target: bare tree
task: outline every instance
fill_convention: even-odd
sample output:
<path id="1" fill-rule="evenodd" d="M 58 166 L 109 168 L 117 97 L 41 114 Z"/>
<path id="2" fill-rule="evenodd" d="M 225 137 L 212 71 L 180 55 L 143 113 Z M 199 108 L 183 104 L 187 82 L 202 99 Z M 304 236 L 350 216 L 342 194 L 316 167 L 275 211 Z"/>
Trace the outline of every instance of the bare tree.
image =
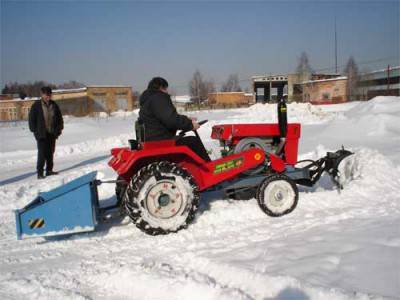
<path id="1" fill-rule="evenodd" d="M 74 80 L 70 80 L 70 81 L 63 83 L 57 86 L 57 88 L 62 89 L 72 89 L 81 88 L 85 87 L 85 85 L 81 83 Z"/>
<path id="2" fill-rule="evenodd" d="M 67 89 L 80 88 L 85 86 L 85 85 L 76 81 L 71 80 L 71 81 L 58 85 L 57 85 L 43 81 L 39 81 L 23 83 L 21 84 L 17 82 L 13 82 L 9 83 L 2 89 L 2 93 L 13 94 L 18 94 L 22 99 L 26 97 L 36 97 L 40 96 L 41 92 L 41 88 L 44 86 L 49 86 L 53 89 L 59 88 L 62 89 Z"/>
<path id="3" fill-rule="evenodd" d="M 208 98 L 208 94 L 211 93 L 217 92 L 216 91 L 215 81 L 212 79 L 211 79 L 205 82 L 205 89 L 203 93 L 204 95 L 206 92 L 206 97 L 203 99 L 207 99 Z"/>
<path id="4" fill-rule="evenodd" d="M 230 74 L 226 82 L 222 85 L 221 90 L 221 92 L 242 92 L 242 90 L 239 83 L 239 78 L 237 74 Z"/>
<path id="5" fill-rule="evenodd" d="M 201 87 L 203 84 L 203 77 L 199 70 L 196 70 L 193 75 L 191 80 L 189 83 L 189 92 L 191 97 L 199 104 L 200 102 L 200 93 Z"/>
<path id="6" fill-rule="evenodd" d="M 302 53 L 298 60 L 298 65 L 296 69 L 296 74 L 297 72 L 300 76 L 302 80 L 308 80 L 313 72 L 313 69 L 311 68 L 308 56 L 306 52 L 302 52 Z"/>
<path id="7" fill-rule="evenodd" d="M 367 67 L 363 67 L 361 71 L 360 72 L 358 80 L 357 93 L 360 99 L 358 100 L 368 100 L 368 93 L 369 89 L 368 86 L 370 81 L 373 80 L 373 77 L 371 73 L 370 74 L 371 70 Z"/>
<path id="8" fill-rule="evenodd" d="M 17 82 L 12 82 L 7 84 L 7 89 L 4 88 L 2 92 L 4 93 L 5 91 L 9 94 L 18 94 L 20 97 L 22 99 L 26 97 L 35 97 L 40 96 L 41 92 L 41 88 L 44 86 L 49 86 L 53 89 L 55 89 L 56 85 L 43 81 L 35 81 L 34 83 L 30 82 L 22 84 L 21 84 Z"/>
<path id="9" fill-rule="evenodd" d="M 11 92 L 11 91 L 7 84 L 6 84 L 2 90 L 2 92 L 0 93 L 5 94 L 10 94 Z"/>
<path id="10" fill-rule="evenodd" d="M 189 88 L 190 96 L 195 100 L 198 105 L 202 102 L 208 98 L 208 94 L 212 92 L 215 92 L 215 82 L 212 80 L 205 80 L 203 76 L 200 72 L 199 70 L 196 70 L 193 75 L 192 79 L 189 83 Z"/>
<path id="11" fill-rule="evenodd" d="M 351 101 L 355 100 L 358 96 L 358 92 L 357 92 L 359 81 L 359 74 L 358 67 L 353 56 L 351 56 L 348 61 L 345 67 L 344 72 L 348 79 L 347 84 L 347 89 L 348 99 Z"/>

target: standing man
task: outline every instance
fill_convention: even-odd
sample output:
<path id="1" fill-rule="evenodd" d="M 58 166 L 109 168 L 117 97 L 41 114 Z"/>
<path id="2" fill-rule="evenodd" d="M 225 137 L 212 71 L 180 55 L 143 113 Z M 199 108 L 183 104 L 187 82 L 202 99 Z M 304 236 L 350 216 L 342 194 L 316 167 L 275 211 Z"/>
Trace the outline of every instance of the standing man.
<path id="1" fill-rule="evenodd" d="M 51 101 L 52 92 L 51 88 L 46 86 L 41 88 L 41 100 L 34 103 L 31 108 L 29 115 L 29 125 L 30 131 L 32 131 L 36 139 L 38 152 L 37 163 L 37 179 L 44 179 L 44 166 L 46 162 L 46 176 L 57 175 L 58 172 L 53 171 L 53 157 L 55 149 L 56 139 L 60 136 L 63 129 L 63 118 L 60 110 L 57 104 L 52 99 Z"/>

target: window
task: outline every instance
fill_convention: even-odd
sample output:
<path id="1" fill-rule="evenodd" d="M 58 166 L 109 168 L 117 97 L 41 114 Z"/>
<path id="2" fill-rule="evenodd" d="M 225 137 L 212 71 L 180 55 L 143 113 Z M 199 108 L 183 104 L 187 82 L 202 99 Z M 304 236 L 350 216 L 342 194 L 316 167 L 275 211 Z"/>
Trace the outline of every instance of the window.
<path id="1" fill-rule="evenodd" d="M 120 98 L 116 99 L 116 102 L 117 110 L 122 110 L 126 111 L 128 108 L 128 103 L 127 99 L 123 98 Z"/>
<path id="2" fill-rule="evenodd" d="M 7 109 L 6 110 L 8 116 L 8 120 L 17 120 L 17 109 L 16 107 L 12 107 Z"/>
<path id="3" fill-rule="evenodd" d="M 322 95 L 322 99 L 325 100 L 330 100 L 330 93 L 323 93 Z"/>
<path id="4" fill-rule="evenodd" d="M 30 109 L 30 107 L 23 107 L 22 110 L 22 117 L 25 119 L 27 119 L 29 115 Z"/>
<path id="5" fill-rule="evenodd" d="M 99 92 L 97 93 L 93 93 L 93 96 L 96 97 L 105 97 L 106 95 L 107 94 L 103 92 Z"/>

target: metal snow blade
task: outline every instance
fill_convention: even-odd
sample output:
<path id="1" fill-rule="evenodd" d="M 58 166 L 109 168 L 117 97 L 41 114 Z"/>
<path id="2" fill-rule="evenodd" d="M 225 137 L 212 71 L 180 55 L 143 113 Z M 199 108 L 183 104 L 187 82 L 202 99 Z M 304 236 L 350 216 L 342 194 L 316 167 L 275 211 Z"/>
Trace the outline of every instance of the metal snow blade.
<path id="1" fill-rule="evenodd" d="M 21 239 L 29 237 L 46 236 L 50 236 L 83 232 L 93 231 L 97 223 L 97 219 L 99 208 L 96 181 L 95 179 L 97 172 L 91 172 L 68 183 L 47 192 L 40 193 L 35 199 L 23 208 L 15 211 L 16 220 L 17 238 Z"/>
<path id="2" fill-rule="evenodd" d="M 307 160 L 299 161 L 298 163 L 308 162 L 309 163 L 300 169 L 309 172 L 307 177 L 297 180 L 298 183 L 307 186 L 313 186 L 320 178 L 323 172 L 327 172 L 330 176 L 333 182 L 337 187 L 339 191 L 343 188 L 343 184 L 349 179 L 345 177 L 347 173 L 346 170 L 348 159 L 353 153 L 343 148 L 334 152 L 327 152 L 327 155 L 315 161 L 311 160 Z"/>
<path id="3" fill-rule="evenodd" d="M 351 180 L 354 161 L 351 156 L 351 155 L 355 154 L 343 148 L 335 153 L 328 153 L 327 156 L 328 162 L 327 166 L 330 166 L 330 169 L 327 169 L 328 174 L 330 175 L 332 180 L 338 188 L 339 190 L 343 189 L 343 186 Z"/>

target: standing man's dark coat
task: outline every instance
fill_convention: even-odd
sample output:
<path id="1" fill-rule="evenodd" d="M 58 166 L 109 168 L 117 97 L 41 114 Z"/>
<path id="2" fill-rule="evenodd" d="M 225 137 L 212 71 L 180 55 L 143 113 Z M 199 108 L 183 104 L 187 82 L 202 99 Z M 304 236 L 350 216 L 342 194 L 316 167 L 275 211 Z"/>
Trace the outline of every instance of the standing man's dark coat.
<path id="1" fill-rule="evenodd" d="M 42 106 L 42 100 L 38 101 L 35 101 L 30 110 L 29 117 L 29 126 L 30 130 L 34 135 L 37 140 L 46 138 L 47 133 Z M 58 106 L 54 100 L 50 100 L 48 105 L 54 105 L 53 127 L 53 131 L 51 134 L 57 139 L 61 134 L 64 127 L 62 114 Z"/>

